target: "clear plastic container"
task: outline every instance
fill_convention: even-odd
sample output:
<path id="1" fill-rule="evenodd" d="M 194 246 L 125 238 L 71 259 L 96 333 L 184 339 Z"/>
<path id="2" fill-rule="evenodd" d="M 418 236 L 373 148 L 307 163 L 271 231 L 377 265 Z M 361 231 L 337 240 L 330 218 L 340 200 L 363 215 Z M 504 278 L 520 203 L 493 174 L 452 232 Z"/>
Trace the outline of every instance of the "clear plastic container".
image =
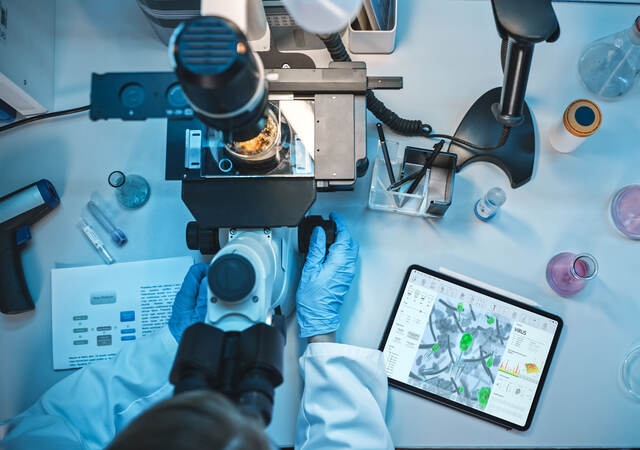
<path id="1" fill-rule="evenodd" d="M 442 217 L 451 203 L 456 163 L 457 158 L 455 154 L 441 152 L 435 160 L 433 166 L 422 179 L 412 194 L 401 192 L 407 188 L 405 186 L 398 191 L 392 191 L 386 190 L 391 183 L 389 177 L 380 143 L 379 141 L 376 159 L 373 166 L 369 200 L 369 205 L 371 209 L 425 217 Z M 421 169 L 422 165 L 405 161 L 405 146 L 393 141 L 386 141 L 392 167 L 396 180 Z M 422 152 L 426 155 L 430 154 L 431 150 L 408 147 L 415 152 Z M 406 183 L 407 187 L 412 183 Z"/>
<path id="2" fill-rule="evenodd" d="M 631 27 L 598 40 L 589 45 L 580 58 L 578 68 L 581 79 L 588 90 L 600 98 L 609 99 L 616 99 L 626 94 L 632 87 L 640 71 L 640 15 Z"/>

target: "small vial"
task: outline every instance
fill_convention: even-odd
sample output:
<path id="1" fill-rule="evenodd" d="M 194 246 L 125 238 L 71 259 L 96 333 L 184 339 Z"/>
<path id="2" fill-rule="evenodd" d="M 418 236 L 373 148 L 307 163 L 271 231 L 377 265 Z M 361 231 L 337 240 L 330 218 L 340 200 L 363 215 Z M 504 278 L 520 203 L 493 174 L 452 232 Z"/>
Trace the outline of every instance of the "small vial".
<path id="1" fill-rule="evenodd" d="M 114 243 L 120 247 L 127 243 L 127 238 L 125 234 L 121 229 L 117 228 L 101 208 L 93 201 L 89 201 L 87 204 L 87 209 L 96 220 L 103 228 L 103 229 L 109 233 Z"/>
<path id="2" fill-rule="evenodd" d="M 116 197 L 122 206 L 133 209 L 142 207 L 148 200 L 150 193 L 150 187 L 146 179 L 139 175 L 126 175 L 120 171 L 114 171 L 108 176 L 108 181 L 111 186 L 116 189 Z"/>
<path id="3" fill-rule="evenodd" d="M 98 236 L 95 231 L 82 217 L 78 223 L 78 227 L 93 247 L 100 255 L 102 257 L 106 264 L 111 264 L 116 261 L 108 251 L 104 243 Z"/>
<path id="4" fill-rule="evenodd" d="M 483 221 L 487 221 L 493 218 L 496 214 L 498 210 L 506 201 L 506 193 L 500 187 L 494 187 L 488 191 L 485 195 L 476 202 L 474 209 L 476 217 Z"/>
<path id="5" fill-rule="evenodd" d="M 549 134 L 549 139 L 552 146 L 556 151 L 563 153 L 568 153 L 573 151 L 598 130 L 602 121 L 602 115 L 600 109 L 594 102 L 585 99 L 581 99 L 573 102 L 567 107 L 561 120 L 552 127 Z"/>

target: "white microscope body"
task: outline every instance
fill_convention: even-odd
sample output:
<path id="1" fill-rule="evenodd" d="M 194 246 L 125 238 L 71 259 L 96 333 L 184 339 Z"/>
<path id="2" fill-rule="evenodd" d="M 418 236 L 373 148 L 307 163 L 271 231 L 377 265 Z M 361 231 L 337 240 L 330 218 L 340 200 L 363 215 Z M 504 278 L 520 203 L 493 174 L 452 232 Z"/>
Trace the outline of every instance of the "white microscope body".
<path id="1" fill-rule="evenodd" d="M 271 324 L 271 318 L 277 308 L 285 318 L 295 309 L 295 292 L 300 273 L 300 257 L 297 251 L 297 231 L 291 228 L 239 230 L 231 229 L 228 234 L 228 241 L 214 257 L 209 270 L 208 305 L 206 322 L 225 331 L 242 331 L 257 323 Z"/>

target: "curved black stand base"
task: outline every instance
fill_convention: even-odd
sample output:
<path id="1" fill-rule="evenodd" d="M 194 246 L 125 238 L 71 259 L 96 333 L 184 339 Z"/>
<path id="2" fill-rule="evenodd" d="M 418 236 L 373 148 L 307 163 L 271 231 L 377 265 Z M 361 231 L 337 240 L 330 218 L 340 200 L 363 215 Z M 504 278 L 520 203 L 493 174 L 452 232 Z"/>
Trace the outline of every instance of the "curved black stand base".
<path id="1" fill-rule="evenodd" d="M 527 183 L 532 177 L 535 155 L 535 135 L 532 117 L 527 104 L 525 102 L 523 109 L 524 120 L 522 124 L 511 129 L 510 135 L 503 146 L 495 150 L 484 151 L 470 149 L 451 142 L 448 151 L 458 155 L 457 172 L 472 162 L 483 161 L 495 164 L 505 172 L 509 179 L 512 188 L 517 188 Z M 500 102 L 501 87 L 497 87 L 487 92 L 476 101 L 469 110 L 460 124 L 454 136 L 478 145 L 491 146 L 499 142 L 503 126 L 496 121 L 491 111 L 491 105 Z"/>

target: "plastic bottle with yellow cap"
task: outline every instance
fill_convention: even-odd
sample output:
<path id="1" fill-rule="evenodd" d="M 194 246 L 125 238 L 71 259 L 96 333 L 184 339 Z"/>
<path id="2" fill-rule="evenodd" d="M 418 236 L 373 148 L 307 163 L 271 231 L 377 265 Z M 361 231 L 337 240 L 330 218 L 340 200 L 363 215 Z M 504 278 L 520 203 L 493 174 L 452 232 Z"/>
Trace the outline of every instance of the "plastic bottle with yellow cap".
<path id="1" fill-rule="evenodd" d="M 573 151 L 586 140 L 590 136 L 596 132 L 600 126 L 602 121 L 602 115 L 598 106 L 592 101 L 585 99 L 581 99 L 573 102 L 567 107 L 561 120 L 552 127 L 549 136 L 550 142 L 553 148 L 559 152 L 564 153 L 568 153 Z"/>

